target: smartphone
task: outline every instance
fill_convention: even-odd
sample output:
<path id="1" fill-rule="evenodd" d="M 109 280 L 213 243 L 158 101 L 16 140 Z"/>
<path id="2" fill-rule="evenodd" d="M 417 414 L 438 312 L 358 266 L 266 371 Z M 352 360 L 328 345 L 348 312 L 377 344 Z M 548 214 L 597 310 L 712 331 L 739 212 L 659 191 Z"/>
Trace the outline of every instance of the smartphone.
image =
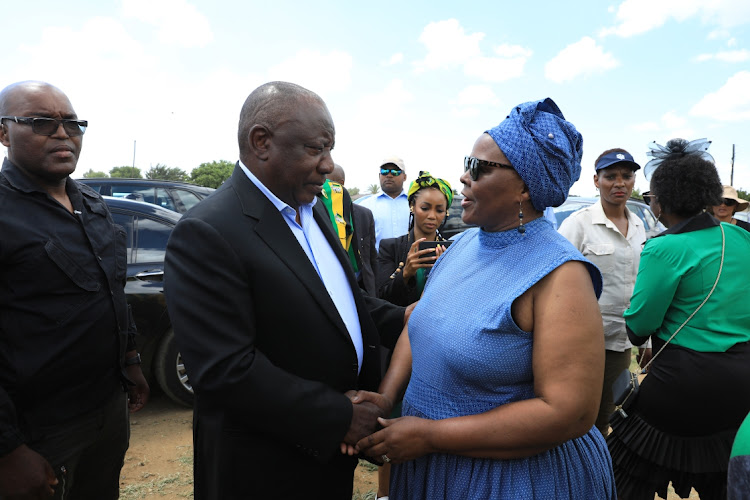
<path id="1" fill-rule="evenodd" d="M 443 246 L 446 248 L 452 244 L 452 240 L 447 240 L 445 241 L 424 241 L 420 242 L 418 246 L 418 250 L 433 249 L 433 252 L 428 252 L 423 256 L 434 256 L 435 254 L 434 249 L 439 245 Z"/>

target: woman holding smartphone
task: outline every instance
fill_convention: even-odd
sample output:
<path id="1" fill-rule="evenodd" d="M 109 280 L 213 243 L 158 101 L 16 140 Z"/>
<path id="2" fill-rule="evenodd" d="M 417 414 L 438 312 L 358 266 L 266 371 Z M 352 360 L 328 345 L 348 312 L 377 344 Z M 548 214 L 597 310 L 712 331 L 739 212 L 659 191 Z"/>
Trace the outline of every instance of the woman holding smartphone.
<path id="1" fill-rule="evenodd" d="M 439 231 L 443 224 L 453 199 L 453 192 L 449 183 L 442 179 L 433 177 L 427 172 L 421 171 L 418 178 L 411 183 L 408 192 L 408 201 L 410 209 L 409 232 L 399 237 L 381 240 L 378 257 L 378 274 L 376 281 L 379 297 L 398 305 L 406 306 L 418 300 L 424 288 L 427 276 L 436 259 L 441 255 L 447 245 L 438 244 L 435 248 L 419 249 L 419 242 L 439 242 L 444 240 Z"/>

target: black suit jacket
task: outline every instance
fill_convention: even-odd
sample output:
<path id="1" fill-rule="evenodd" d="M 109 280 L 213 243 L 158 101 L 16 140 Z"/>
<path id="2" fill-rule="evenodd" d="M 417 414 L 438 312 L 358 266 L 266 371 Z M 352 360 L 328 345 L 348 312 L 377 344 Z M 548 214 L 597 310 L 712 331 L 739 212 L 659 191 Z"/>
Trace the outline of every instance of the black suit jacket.
<path id="1" fill-rule="evenodd" d="M 339 454 L 338 447 L 349 427 L 353 408 L 343 392 L 352 389 L 376 390 L 379 380 L 379 331 L 385 335 L 383 344 L 394 345 L 403 325 L 403 309 L 361 294 L 344 252 L 330 226 L 318 213 L 314 215 L 345 271 L 359 312 L 365 354 L 359 375 L 356 353 L 348 332 L 320 278 L 278 210 L 237 166 L 232 176 L 216 192 L 189 211 L 176 226 L 169 241 L 165 267 L 165 292 L 178 346 L 185 361 L 196 396 L 194 409 L 195 499 L 272 498 L 303 498 L 319 491 L 323 498 L 346 498 L 347 485 L 350 499 L 352 471 L 357 461 Z"/>
<path id="2" fill-rule="evenodd" d="M 377 264 L 378 254 L 375 245 L 375 239 L 374 218 L 371 210 L 365 207 L 356 204 L 352 204 L 355 232 L 355 234 L 358 240 L 362 266 L 359 278 L 360 285 L 370 296 L 377 296 L 377 289 L 375 279 L 377 272 Z"/>

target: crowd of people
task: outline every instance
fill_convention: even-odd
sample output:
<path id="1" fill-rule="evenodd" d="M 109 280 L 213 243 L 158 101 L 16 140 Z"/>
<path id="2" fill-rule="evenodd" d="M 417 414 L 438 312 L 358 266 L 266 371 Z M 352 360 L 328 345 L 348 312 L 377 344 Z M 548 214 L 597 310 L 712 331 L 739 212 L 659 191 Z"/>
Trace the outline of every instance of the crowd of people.
<path id="1" fill-rule="evenodd" d="M 168 243 L 165 265 L 165 296 L 176 339 L 194 387 L 194 495 L 196 499 L 349 499 L 359 457 L 380 465 L 378 499 L 641 499 L 666 498 L 669 484 L 684 498 L 694 488 L 703 500 L 750 497 L 750 309 L 734 300 L 750 280 L 750 227 L 733 215 L 748 206 L 733 187 L 722 185 L 705 141 L 670 140 L 665 146 L 651 145 L 651 160 L 642 168 L 625 148 L 602 151 L 592 167 L 600 201 L 571 215 L 556 229 L 549 208 L 561 205 L 582 171 L 583 136 L 550 98 L 518 104 L 499 124 L 480 133 L 464 162 L 460 180 L 464 221 L 475 226 L 447 241 L 440 232 L 457 191 L 446 181 L 421 170 L 408 184 L 405 161 L 392 155 L 377 166 L 381 192 L 354 203 L 346 190 L 344 169 L 332 160 L 335 126 L 324 100 L 310 90 L 288 82 L 271 82 L 254 89 L 241 108 L 238 129 L 239 160 L 230 179 L 181 218 Z M 0 413 L 0 498 L 118 499 L 119 476 L 129 439 L 127 412 L 140 411 L 150 396 L 135 342 L 135 329 L 124 295 L 126 249 L 124 236 L 97 193 L 72 179 L 86 128 L 62 90 L 43 82 L 19 82 L 0 91 L 0 141 L 9 151 L 0 173 Z M 626 208 L 640 170 L 651 184 L 644 198 L 667 231 L 647 241 L 642 221 Z M 643 346 L 637 359 L 647 374 L 626 407 L 617 403 L 612 383 L 631 367 L 633 346 Z"/>

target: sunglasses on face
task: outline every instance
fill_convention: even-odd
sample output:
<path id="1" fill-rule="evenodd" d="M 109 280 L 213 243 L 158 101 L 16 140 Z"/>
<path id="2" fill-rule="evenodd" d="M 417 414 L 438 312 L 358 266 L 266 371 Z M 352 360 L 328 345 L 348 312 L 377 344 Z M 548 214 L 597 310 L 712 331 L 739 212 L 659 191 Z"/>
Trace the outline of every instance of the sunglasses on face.
<path id="1" fill-rule="evenodd" d="M 464 172 L 469 171 L 472 180 L 476 181 L 479 176 L 479 169 L 489 167 L 501 168 L 505 168 L 514 169 L 511 165 L 499 163 L 483 160 L 473 157 L 466 156 L 464 159 Z"/>
<path id="2" fill-rule="evenodd" d="M 393 177 L 401 175 L 402 171 L 403 170 L 397 169 L 385 169 L 381 168 L 380 171 L 380 175 L 386 176 L 390 173 Z"/>
<path id="3" fill-rule="evenodd" d="M 723 202 L 722 204 L 727 206 L 729 207 L 737 205 L 738 203 L 736 200 L 727 198 L 723 198 Z"/>
<path id="4" fill-rule="evenodd" d="M 67 134 L 72 137 L 81 136 L 85 133 L 88 123 L 86 120 L 65 119 L 39 118 L 11 116 L 1 116 L 0 123 L 4 120 L 11 120 L 19 124 L 30 125 L 35 134 L 46 136 L 51 136 L 55 134 L 61 124 Z"/>
<path id="5" fill-rule="evenodd" d="M 657 196 L 650 193 L 650 191 L 649 191 L 642 193 L 642 197 L 645 203 L 650 204 L 652 200 L 656 199 L 658 197 Z"/>

